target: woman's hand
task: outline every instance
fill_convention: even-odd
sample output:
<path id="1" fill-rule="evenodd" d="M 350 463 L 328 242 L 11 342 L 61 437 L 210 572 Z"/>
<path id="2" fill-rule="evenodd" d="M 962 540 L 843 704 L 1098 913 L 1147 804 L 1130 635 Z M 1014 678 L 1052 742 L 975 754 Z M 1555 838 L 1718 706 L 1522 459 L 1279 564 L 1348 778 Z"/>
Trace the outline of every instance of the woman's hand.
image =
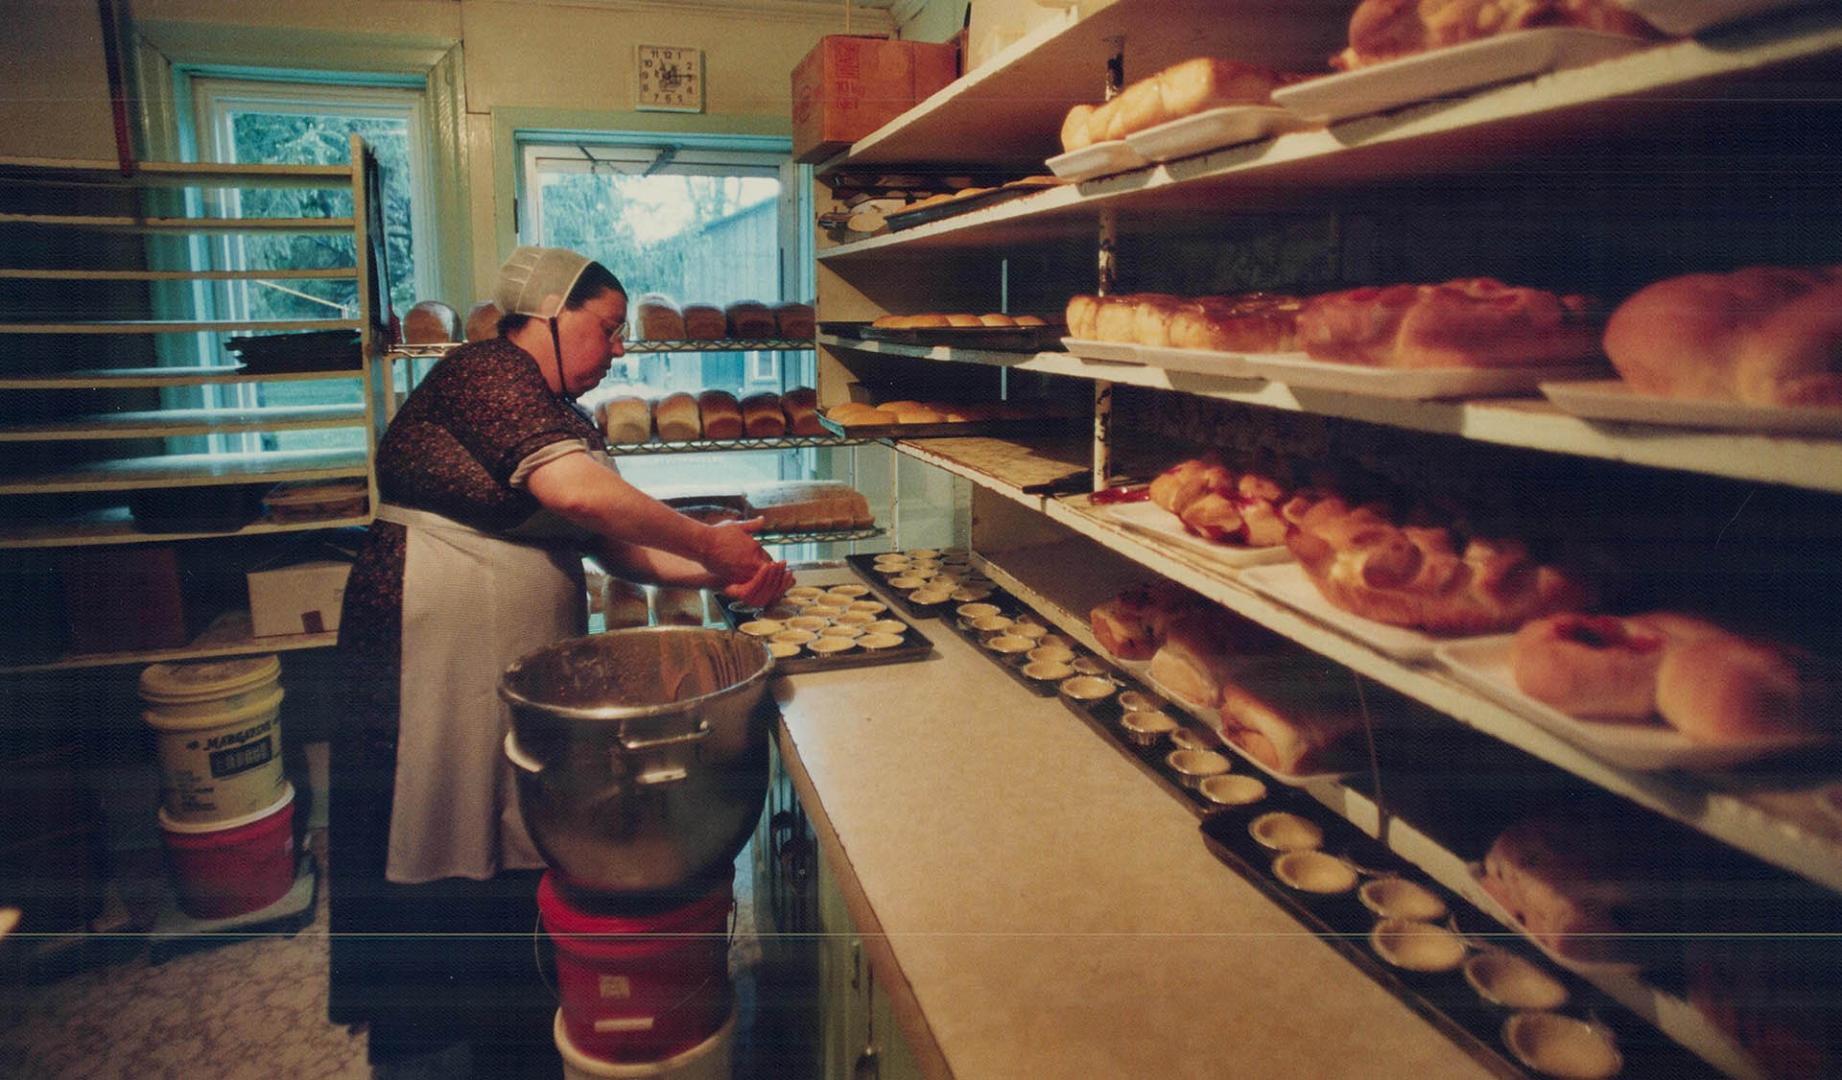
<path id="1" fill-rule="evenodd" d="M 727 596 L 751 607 L 764 608 L 771 605 L 781 597 L 793 583 L 793 574 L 784 562 L 772 562 L 762 565 L 748 581 L 725 586 L 721 591 Z"/>
<path id="2" fill-rule="evenodd" d="M 707 526 L 702 538 L 698 560 L 721 581 L 733 585 L 749 582 L 761 567 L 772 562 L 768 555 L 752 534 L 763 527 L 765 519 L 757 518 L 746 521 L 724 522 Z"/>

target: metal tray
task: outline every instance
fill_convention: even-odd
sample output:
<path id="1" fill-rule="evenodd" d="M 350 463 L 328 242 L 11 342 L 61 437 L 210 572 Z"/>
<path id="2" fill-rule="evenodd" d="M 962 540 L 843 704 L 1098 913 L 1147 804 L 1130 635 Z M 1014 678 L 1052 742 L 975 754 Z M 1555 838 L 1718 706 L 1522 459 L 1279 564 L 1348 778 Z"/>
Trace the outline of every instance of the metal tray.
<path id="1" fill-rule="evenodd" d="M 901 645 L 881 650 L 866 650 L 855 648 L 846 652 L 823 656 L 805 653 L 789 658 L 775 658 L 775 673 L 788 675 L 918 661 L 928 657 L 934 653 L 934 643 L 908 619 L 902 618 L 891 611 L 882 617 L 900 620 L 907 625 Z M 736 610 L 725 604 L 722 608 L 726 623 L 733 630 L 753 616 L 759 609 Z"/>
<path id="2" fill-rule="evenodd" d="M 891 231 L 899 231 L 1028 195 L 1054 185 L 1049 183 L 1029 186 L 1003 186 L 986 189 L 975 195 L 957 197 L 915 209 L 907 209 L 884 215 L 884 220 Z"/>
<path id="3" fill-rule="evenodd" d="M 988 659 L 996 664 L 1015 681 L 1039 696 L 1050 697 L 1058 695 L 1058 681 L 1037 681 L 1029 677 L 1021 669 L 1030 662 L 1026 654 L 1001 654 L 985 648 L 983 642 L 992 635 L 974 628 L 956 612 L 960 602 L 949 602 L 947 611 L 940 616 L 942 623 Z M 1053 630 L 1053 626 L 1022 601 L 1001 589 L 995 589 L 984 602 L 1000 608 L 1000 614 L 1012 618 L 1027 613 Z M 1077 656 L 1092 654 L 1077 646 L 1075 649 Z"/>
<path id="4" fill-rule="evenodd" d="M 912 603 L 904 592 L 890 587 L 883 575 L 877 572 L 874 565 L 875 555 L 853 554 L 845 556 L 845 561 L 871 588 L 874 593 L 894 609 L 899 609 L 907 619 L 916 620 L 941 618 L 951 616 L 960 602 L 949 600 L 937 605 L 923 607 Z M 993 593 L 997 592 L 997 586 L 993 585 Z"/>

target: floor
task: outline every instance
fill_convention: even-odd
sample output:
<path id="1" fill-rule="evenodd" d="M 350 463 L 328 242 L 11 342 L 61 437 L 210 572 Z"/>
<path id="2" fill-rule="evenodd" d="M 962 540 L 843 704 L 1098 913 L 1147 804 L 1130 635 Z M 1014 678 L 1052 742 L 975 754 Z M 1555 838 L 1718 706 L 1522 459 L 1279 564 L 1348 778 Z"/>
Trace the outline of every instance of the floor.
<path id="1" fill-rule="evenodd" d="M 119 958 L 33 985 L 9 1008 L 0 1009 L 0 1077 L 40 1080 L 272 1080 L 367 1080 L 365 1034 L 326 1022 L 328 943 L 325 890 L 321 890 L 314 922 L 296 933 L 272 935 L 194 950 L 152 964 L 145 941 L 129 934 L 112 943 Z M 793 1075 L 771 1063 L 789 1060 L 777 1046 L 782 1034 L 755 1020 L 774 1011 L 756 1008 L 755 974 L 762 950 L 752 927 L 752 876 L 737 873 L 738 921 L 730 952 L 740 1007 L 736 1076 Z M 429 1076 L 465 1075 L 465 1064 L 449 1058 L 420 1071 Z M 311 837 L 309 848 L 322 855 L 324 836 Z"/>

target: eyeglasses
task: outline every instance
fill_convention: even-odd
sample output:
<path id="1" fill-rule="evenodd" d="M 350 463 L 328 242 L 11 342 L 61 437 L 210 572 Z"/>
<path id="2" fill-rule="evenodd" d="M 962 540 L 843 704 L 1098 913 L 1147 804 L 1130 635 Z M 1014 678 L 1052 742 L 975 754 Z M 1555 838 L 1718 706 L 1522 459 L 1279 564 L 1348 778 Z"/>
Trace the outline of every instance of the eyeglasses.
<path id="1" fill-rule="evenodd" d="M 611 343 L 623 343 L 628 339 L 631 327 L 630 321 L 623 321 L 609 333 L 609 339 Z"/>

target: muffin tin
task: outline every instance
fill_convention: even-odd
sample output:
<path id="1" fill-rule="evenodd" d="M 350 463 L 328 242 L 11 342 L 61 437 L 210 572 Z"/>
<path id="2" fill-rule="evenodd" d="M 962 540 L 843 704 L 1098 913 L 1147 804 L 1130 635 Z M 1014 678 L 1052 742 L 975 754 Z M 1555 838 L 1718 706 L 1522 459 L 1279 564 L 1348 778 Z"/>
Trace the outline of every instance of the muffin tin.
<path id="1" fill-rule="evenodd" d="M 882 602 L 913 620 L 951 616 L 958 605 L 996 593 L 996 586 L 972 567 L 965 551 L 940 551 L 936 549 L 916 549 L 906 552 L 846 556 L 845 561 L 873 587 L 874 592 L 859 599 Z M 939 595 L 938 599 L 916 599 L 917 594 Z M 963 593 L 968 599 L 956 599 L 954 593 Z"/>
<path id="2" fill-rule="evenodd" d="M 799 585 L 788 591 L 784 606 L 799 613 L 785 619 L 763 619 L 759 610 L 734 603 L 724 609 L 732 628 L 763 640 L 775 657 L 776 672 L 788 674 L 919 660 L 933 653 L 933 641 L 892 611 L 852 610 L 852 605 L 866 604 L 870 589 L 854 582 L 830 586 Z"/>
<path id="3" fill-rule="evenodd" d="M 994 586 L 982 600 L 951 604 L 942 616 L 943 623 L 997 664 L 1015 680 L 1041 696 L 1057 695 L 1083 703 L 1094 703 L 1113 697 L 1120 687 L 1110 676 L 1089 674 L 1083 661 L 1098 660 L 1072 644 L 1064 645 L 1060 636 L 1052 634 L 1047 622 L 1015 597 Z M 1056 640 L 1046 646 L 1042 643 L 1053 636 Z"/>

